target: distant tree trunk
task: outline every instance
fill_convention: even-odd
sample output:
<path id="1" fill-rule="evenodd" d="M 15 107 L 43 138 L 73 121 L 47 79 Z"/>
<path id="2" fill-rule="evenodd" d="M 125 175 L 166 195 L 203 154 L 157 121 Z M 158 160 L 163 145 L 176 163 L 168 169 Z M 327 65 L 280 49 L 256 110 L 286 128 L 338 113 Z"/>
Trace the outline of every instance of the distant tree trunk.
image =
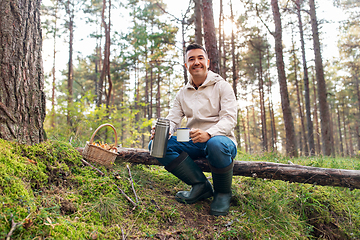
<path id="1" fill-rule="evenodd" d="M 357 113 L 357 117 L 358 121 L 357 120 L 355 124 L 356 126 L 356 131 L 357 139 L 358 149 L 360 152 L 360 132 L 359 134 L 360 123 L 359 118 L 360 120 L 360 91 L 359 76 L 360 75 L 355 75 L 355 84 L 357 95 L 358 109 Z M 359 74 L 359 68 L 356 68 L 357 72 L 357 74 Z"/>
<path id="2" fill-rule="evenodd" d="M 109 85 L 108 90 L 106 94 L 106 107 L 108 108 L 110 104 L 110 102 L 112 91 L 112 86 L 113 86 L 111 78 L 110 69 L 110 49 L 111 41 L 110 37 L 111 17 L 111 0 L 109 0 L 108 21 L 108 23 L 107 24 L 104 20 L 103 23 L 105 31 L 105 51 L 104 62 L 106 62 L 106 64 L 104 64 L 104 68 L 105 76 L 107 76 L 107 81 L 108 79 Z M 103 0 L 103 3 L 105 6 L 106 9 L 106 0 Z"/>
<path id="3" fill-rule="evenodd" d="M 346 148 L 345 155 L 348 156 L 349 154 L 349 148 L 347 134 L 346 126 L 345 113 L 345 105 L 344 103 L 340 104 L 342 105 L 342 119 L 344 134 L 344 140 Z"/>
<path id="4" fill-rule="evenodd" d="M 338 105 L 337 106 L 337 116 L 338 124 L 339 138 L 340 152 L 341 156 L 344 156 L 344 152 L 343 143 L 342 135 L 341 126 L 340 113 Z"/>
<path id="5" fill-rule="evenodd" d="M 151 62 L 150 67 L 150 113 L 149 113 L 152 119 L 153 115 L 153 94 L 154 76 L 153 69 L 153 65 Z M 151 51 L 151 55 L 153 55 L 153 51 Z"/>
<path id="6" fill-rule="evenodd" d="M 242 113 L 242 111 L 240 112 L 241 114 L 241 120 L 243 132 L 245 147 L 246 154 L 247 153 L 249 152 L 248 148 L 248 144 L 247 133 L 245 121 L 244 117 Z"/>
<path id="7" fill-rule="evenodd" d="M 201 0 L 194 0 L 195 8 L 195 42 L 201 45 L 202 45 L 202 40 L 203 36 L 202 31 L 202 21 Z"/>
<path id="8" fill-rule="evenodd" d="M 58 9 L 58 5 L 59 1 L 57 0 L 55 4 L 54 22 L 53 41 L 53 62 L 52 75 L 53 79 L 52 83 L 52 87 L 51 108 L 51 127 L 54 128 L 55 126 L 55 99 L 56 79 L 56 48 L 57 28 L 57 21 L 58 17 L 57 15 Z"/>
<path id="9" fill-rule="evenodd" d="M 232 27 L 231 40 L 231 46 L 232 62 L 232 66 L 233 84 L 233 89 L 236 99 L 238 99 L 237 92 L 237 85 L 238 81 L 236 65 L 238 64 L 236 64 L 235 43 L 235 37 L 234 30 Z M 237 121 L 237 123 L 235 127 L 236 134 L 238 138 L 238 148 L 241 149 L 241 142 L 239 141 L 240 137 L 240 128 L 239 121 Z M 233 21 L 234 21 L 234 17 L 233 12 L 232 3 L 230 0 L 231 19 Z M 239 114 L 239 109 L 237 111 Z"/>
<path id="10" fill-rule="evenodd" d="M 310 156 L 316 155 L 315 154 L 314 134 L 313 131 L 313 123 L 311 117 L 310 97 L 309 82 L 307 64 L 306 62 L 305 47 L 302 21 L 301 16 L 300 5 L 301 7 L 300 1 L 303 1 L 301 0 L 296 0 L 296 5 L 299 24 L 299 28 L 301 45 L 302 52 L 303 70 L 304 87 L 305 95 L 305 106 L 306 110 L 307 128 L 307 138 L 309 146 L 309 152 Z"/>
<path id="11" fill-rule="evenodd" d="M 186 60 L 186 50 L 185 33 L 185 23 L 186 22 L 182 21 L 182 39 L 183 55 L 183 65 L 182 63 L 183 69 L 184 80 L 184 84 L 185 86 L 188 82 L 188 78 L 187 71 L 185 64 Z"/>
<path id="12" fill-rule="evenodd" d="M 299 114 L 300 119 L 301 123 L 302 136 L 304 137 L 304 153 L 306 157 L 309 154 L 306 134 L 305 127 L 303 113 L 301 104 L 300 93 L 299 85 L 297 77 L 298 76 L 297 69 L 297 60 L 295 52 L 295 43 L 293 42 L 293 47 L 292 52 L 293 50 L 294 72 L 295 84 L 297 96 L 297 102 Z M 292 40 L 293 41 L 293 37 Z"/>
<path id="13" fill-rule="evenodd" d="M 265 102 L 264 91 L 263 71 L 262 65 L 262 61 L 263 55 L 260 47 L 258 50 L 259 52 L 259 89 L 260 103 L 261 115 L 262 135 L 262 150 L 264 151 L 268 151 L 267 131 L 266 116 Z"/>
<path id="14" fill-rule="evenodd" d="M 0 67 L 1 71 L 0 78 L 0 138 L 25 144 L 36 144 L 46 140 L 43 124 L 46 113 L 44 86 L 44 81 L 42 55 L 42 42 L 40 12 L 41 0 L 25 1 L 8 1 L 0 0 Z"/>
<path id="15" fill-rule="evenodd" d="M 318 121 L 319 123 L 318 118 L 317 101 L 317 93 L 316 88 L 315 77 L 313 73 L 313 84 L 314 104 L 314 119 L 315 125 L 316 141 L 317 139 L 316 143 L 317 143 L 315 151 L 317 150 L 318 154 L 321 154 L 320 136 L 319 126 Z"/>
<path id="16" fill-rule="evenodd" d="M 159 118 L 161 117 L 160 112 L 161 114 L 161 107 L 160 103 L 161 99 L 161 85 L 160 80 L 161 82 L 160 73 L 161 72 L 158 72 L 157 81 L 157 87 L 156 104 L 156 117 Z"/>
<path id="17" fill-rule="evenodd" d="M 291 157 L 297 157 L 298 155 L 296 147 L 296 142 L 294 125 L 291 110 L 288 91 L 283 59 L 282 34 L 281 21 L 279 9 L 277 0 L 271 0 L 272 9 L 275 23 L 275 34 L 274 32 L 275 44 L 276 60 L 279 82 L 282 107 L 285 128 L 286 134 L 286 150 L 287 154 Z"/>
<path id="18" fill-rule="evenodd" d="M 223 76 L 223 72 L 222 57 L 222 38 L 225 36 L 222 36 L 222 32 L 223 16 L 223 2 L 224 1 L 220 0 L 220 5 L 219 22 L 219 26 L 218 31 L 219 31 L 218 35 L 218 39 L 219 47 L 218 46 L 219 52 L 219 73 L 222 77 Z"/>
<path id="19" fill-rule="evenodd" d="M 269 46 L 267 49 L 267 61 L 268 69 L 267 73 L 268 77 L 268 91 L 269 101 L 268 105 L 270 117 L 271 127 L 271 151 L 275 151 L 276 149 L 276 130 L 274 114 L 273 105 L 271 99 L 272 92 L 271 90 L 272 86 L 272 82 L 270 76 L 270 59 Z"/>
<path id="20" fill-rule="evenodd" d="M 349 122 L 347 125 L 349 132 L 349 155 L 352 156 L 354 155 L 354 151 L 352 138 L 352 134 Z"/>
<path id="21" fill-rule="evenodd" d="M 216 34 L 214 22 L 213 13 L 212 0 L 202 0 L 203 6 L 203 18 L 204 22 L 203 24 L 204 34 L 205 46 L 209 56 L 210 61 L 210 65 L 209 69 L 216 73 L 219 73 L 219 56 L 217 47 Z"/>
<path id="22" fill-rule="evenodd" d="M 68 28 L 69 32 L 69 49 L 68 70 L 68 84 L 67 86 L 68 90 L 68 94 L 67 119 L 67 124 L 71 126 L 72 126 L 71 114 L 70 113 L 72 107 L 73 95 L 73 41 L 74 27 L 73 29 L 74 23 L 74 9 L 73 3 L 69 0 L 67 2 L 67 4 L 66 9 L 69 16 Z"/>
<path id="23" fill-rule="evenodd" d="M 248 139 L 249 149 L 249 153 L 252 154 L 252 149 L 251 145 L 252 147 L 251 141 L 250 126 L 250 122 L 249 111 L 248 107 L 246 107 L 246 111 L 247 125 L 247 133 Z"/>
<path id="24" fill-rule="evenodd" d="M 331 135 L 330 122 L 329 107 L 327 101 L 327 94 L 326 83 L 324 77 L 324 73 L 322 61 L 320 45 L 318 28 L 318 24 L 316 16 L 315 5 L 314 0 L 309 0 L 310 7 L 311 23 L 313 35 L 313 39 L 315 56 L 315 65 L 317 84 L 318 97 L 320 114 L 321 126 L 321 131 L 322 143 L 323 155 L 330 156 L 332 152 L 331 145 Z"/>

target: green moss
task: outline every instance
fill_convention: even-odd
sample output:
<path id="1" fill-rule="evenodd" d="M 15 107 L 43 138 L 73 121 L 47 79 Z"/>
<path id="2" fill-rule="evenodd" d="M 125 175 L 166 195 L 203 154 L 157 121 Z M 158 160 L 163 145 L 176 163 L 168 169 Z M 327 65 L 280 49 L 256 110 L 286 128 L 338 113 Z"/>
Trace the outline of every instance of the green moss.
<path id="1" fill-rule="evenodd" d="M 326 187 L 234 176 L 233 181 L 233 195 L 229 215 L 220 217 L 213 217 L 208 214 L 211 202 L 211 198 L 191 205 L 180 204 L 173 198 L 177 191 L 191 188 L 159 166 L 130 165 L 134 186 L 140 202 L 136 208 L 120 193 L 115 184 L 135 201 L 135 197 L 129 181 L 129 175 L 126 163 L 117 162 L 111 169 L 95 164 L 106 176 L 100 176 L 91 168 L 82 164 L 79 152 L 69 144 L 55 141 L 50 141 L 32 146 L 27 146 L 0 140 L 0 239 L 5 238 L 11 227 L 11 222 L 25 222 L 14 231 L 11 239 L 32 239 L 36 238 L 61 239 L 110 239 L 135 238 L 215 239 L 311 239 L 318 238 L 319 230 L 326 233 L 324 226 L 332 230 L 332 236 L 339 239 L 360 238 L 360 191 L 336 187 Z M 290 159 L 295 163 L 311 166 L 349 168 L 358 166 L 359 159 L 344 160 L 321 157 Z M 237 160 L 269 161 L 286 163 L 289 159 L 275 154 L 267 154 L 256 156 L 240 154 Z M 207 172 L 206 177 L 212 177 Z"/>

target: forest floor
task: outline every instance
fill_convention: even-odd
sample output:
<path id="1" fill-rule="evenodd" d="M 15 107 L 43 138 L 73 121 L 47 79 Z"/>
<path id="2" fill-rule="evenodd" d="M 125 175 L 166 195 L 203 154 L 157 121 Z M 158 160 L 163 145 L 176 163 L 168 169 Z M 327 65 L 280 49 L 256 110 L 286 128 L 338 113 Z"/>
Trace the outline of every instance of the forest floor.
<path id="1" fill-rule="evenodd" d="M 94 164 L 104 175 L 81 162 L 81 156 L 72 146 L 66 143 L 50 141 L 33 146 L 27 146 L 0 140 L 0 239 L 85 239 L 360 239 L 360 190 L 335 187 L 328 187 L 251 178 L 238 176 L 233 177 L 233 194 L 229 215 L 217 217 L 209 215 L 211 198 L 191 205 L 179 204 L 174 197 L 177 191 L 190 188 L 159 166 L 134 165 L 124 162 L 117 162 L 110 168 Z M 309 166 L 339 168 L 360 170 L 360 159 L 314 157 L 308 158 L 291 159 L 292 162 Z M 278 155 L 266 154 L 259 156 L 252 156 L 239 152 L 236 160 L 267 161 L 286 163 L 289 159 Z M 132 200 L 130 201 L 120 192 L 119 188 Z M 207 178 L 211 178 L 211 174 L 206 173 Z"/>

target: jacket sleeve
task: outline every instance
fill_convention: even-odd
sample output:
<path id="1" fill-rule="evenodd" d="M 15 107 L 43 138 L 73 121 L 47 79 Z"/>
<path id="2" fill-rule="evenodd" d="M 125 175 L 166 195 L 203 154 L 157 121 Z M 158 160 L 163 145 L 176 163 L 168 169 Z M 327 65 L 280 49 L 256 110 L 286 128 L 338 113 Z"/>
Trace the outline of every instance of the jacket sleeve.
<path id="1" fill-rule="evenodd" d="M 235 96 L 232 88 L 229 83 L 224 81 L 219 86 L 220 103 L 219 116 L 219 121 L 215 125 L 210 128 L 206 130 L 212 137 L 217 135 L 221 135 L 230 136 L 233 131 L 237 123 L 237 104 Z"/>
<path id="2" fill-rule="evenodd" d="M 170 120 L 170 131 L 171 135 L 173 135 L 176 129 L 180 126 L 181 122 L 181 121 L 185 115 L 181 105 L 180 97 L 181 95 L 181 89 L 177 94 L 174 101 L 173 100 L 173 105 L 170 109 L 168 116 L 166 118 Z"/>

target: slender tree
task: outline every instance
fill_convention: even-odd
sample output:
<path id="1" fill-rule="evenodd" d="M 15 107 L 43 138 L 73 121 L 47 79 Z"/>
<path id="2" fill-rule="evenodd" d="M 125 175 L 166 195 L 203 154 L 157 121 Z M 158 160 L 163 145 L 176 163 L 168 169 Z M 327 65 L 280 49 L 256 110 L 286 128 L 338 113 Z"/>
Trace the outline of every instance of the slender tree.
<path id="1" fill-rule="evenodd" d="M 309 0 L 310 8 L 311 23 L 313 36 L 313 43 L 315 55 L 315 65 L 317 85 L 318 97 L 321 125 L 321 131 L 322 145 L 323 155 L 330 156 L 332 152 L 331 145 L 331 136 L 330 121 L 329 108 L 327 100 L 327 89 L 325 80 L 321 54 L 321 49 L 319 37 L 318 26 L 316 15 L 315 5 L 314 0 Z"/>
<path id="2" fill-rule="evenodd" d="M 277 0 L 271 0 L 271 4 L 274 18 L 275 26 L 274 39 L 275 37 L 275 48 L 277 69 L 280 88 L 281 101 L 284 121 L 286 134 L 286 151 L 289 156 L 293 157 L 297 157 L 298 153 L 296 147 L 296 143 L 295 132 L 292 114 L 287 86 L 287 82 L 285 73 L 283 57 L 282 36 L 281 19 Z"/>
<path id="3" fill-rule="evenodd" d="M 296 0 L 295 4 L 296 4 L 297 15 L 298 17 L 298 22 L 300 37 L 302 55 L 303 71 L 303 79 L 304 83 L 305 99 L 306 116 L 307 126 L 307 138 L 309 146 L 309 153 L 312 157 L 315 153 L 314 134 L 313 131 L 313 123 L 311 117 L 311 110 L 309 82 L 307 63 L 306 61 L 305 46 L 303 28 L 302 20 L 301 15 L 301 4 L 302 0 Z"/>

